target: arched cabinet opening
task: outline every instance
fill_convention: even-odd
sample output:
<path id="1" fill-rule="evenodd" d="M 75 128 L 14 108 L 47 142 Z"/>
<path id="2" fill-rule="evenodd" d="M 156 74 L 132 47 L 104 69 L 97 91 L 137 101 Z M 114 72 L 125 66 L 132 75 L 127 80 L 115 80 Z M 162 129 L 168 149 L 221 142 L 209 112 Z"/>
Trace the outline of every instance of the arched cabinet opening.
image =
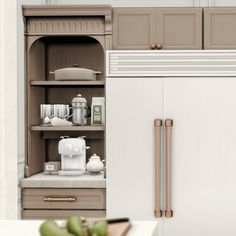
<path id="1" fill-rule="evenodd" d="M 105 81 L 105 52 L 104 37 L 94 36 L 45 36 L 37 39 L 32 43 L 29 49 L 29 59 L 28 63 L 29 67 L 29 81 L 40 80 L 51 81 L 55 80 L 54 74 L 50 73 L 56 70 L 64 68 L 69 68 L 75 66 L 101 72 L 101 74 L 96 75 L 96 80 L 101 81 Z"/>
<path id="2" fill-rule="evenodd" d="M 86 136 L 86 144 L 91 147 L 87 152 L 87 160 L 94 153 L 98 153 L 104 160 L 105 156 L 104 145 L 105 147 L 104 136 L 104 127 L 97 128 L 91 126 L 91 115 L 87 119 L 87 127 L 72 126 L 71 130 L 66 128 L 63 131 L 61 127 L 53 127 L 55 132 L 51 132 L 51 127 L 43 127 L 40 112 L 40 104 L 66 104 L 71 107 L 72 100 L 77 94 L 81 94 L 87 101 L 88 108 L 91 109 L 93 97 L 105 97 L 104 89 L 105 79 L 105 62 L 104 37 L 98 36 L 49 36 L 33 37 L 28 42 L 28 59 L 27 63 L 28 67 L 28 140 L 29 144 L 28 148 L 27 177 L 44 171 L 44 162 L 53 161 L 60 161 L 60 156 L 58 152 L 58 143 L 61 136 L 69 136 L 71 137 Z M 73 65 L 84 68 L 102 72 L 96 76 L 96 80 L 92 81 L 80 79 L 72 81 L 64 78 L 66 80 L 55 80 L 55 74 L 51 73 L 59 69 L 73 67 Z M 72 122 L 72 118 L 68 118 L 68 121 Z M 96 135 L 96 139 L 92 138 Z M 37 148 L 37 153 L 34 152 Z"/>

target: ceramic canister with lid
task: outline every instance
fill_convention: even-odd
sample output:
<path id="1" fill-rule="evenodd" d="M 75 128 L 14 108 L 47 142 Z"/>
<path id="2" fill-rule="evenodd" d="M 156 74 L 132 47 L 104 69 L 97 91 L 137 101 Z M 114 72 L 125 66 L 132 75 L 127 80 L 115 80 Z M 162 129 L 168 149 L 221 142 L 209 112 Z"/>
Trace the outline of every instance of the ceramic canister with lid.
<path id="1" fill-rule="evenodd" d="M 87 104 L 87 100 L 79 94 L 77 96 L 73 98 L 72 103 L 72 111 L 73 109 L 72 116 L 72 121 L 74 125 L 87 125 L 87 108 L 88 110 Z"/>
<path id="2" fill-rule="evenodd" d="M 92 173 L 98 173 L 103 170 L 104 170 L 104 165 L 100 158 L 100 157 L 95 154 L 93 154 L 90 158 L 86 166 L 87 171 L 88 171 Z"/>

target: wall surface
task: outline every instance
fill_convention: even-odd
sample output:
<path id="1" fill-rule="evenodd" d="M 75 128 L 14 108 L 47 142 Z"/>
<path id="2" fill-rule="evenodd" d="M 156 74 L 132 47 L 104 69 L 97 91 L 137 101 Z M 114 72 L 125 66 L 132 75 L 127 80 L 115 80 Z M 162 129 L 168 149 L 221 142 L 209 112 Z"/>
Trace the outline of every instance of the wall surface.
<path id="1" fill-rule="evenodd" d="M 0 219 L 15 219 L 17 216 L 17 197 L 16 199 L 17 191 L 17 164 L 16 166 L 17 160 L 17 23 L 16 0 L 9 0 L 7 1 L 0 1 L 0 78 L 0 149 Z"/>

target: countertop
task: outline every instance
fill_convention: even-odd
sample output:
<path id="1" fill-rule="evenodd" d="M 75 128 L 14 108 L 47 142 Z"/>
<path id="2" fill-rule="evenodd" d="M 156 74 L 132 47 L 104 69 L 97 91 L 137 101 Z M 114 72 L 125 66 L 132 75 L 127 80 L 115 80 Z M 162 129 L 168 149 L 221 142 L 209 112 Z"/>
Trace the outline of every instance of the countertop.
<path id="1" fill-rule="evenodd" d="M 104 173 L 96 174 L 91 174 L 87 173 L 83 175 L 79 176 L 66 176 L 52 175 L 48 175 L 43 173 L 39 173 L 28 178 L 25 178 L 21 180 L 20 185 L 22 188 L 106 188 L 106 179 L 104 179 Z"/>
<path id="2" fill-rule="evenodd" d="M 43 222 L 41 221 L 33 221 L 25 220 L 19 221 L 21 220 L 17 221 L 0 221 L 0 235 L 11 236 L 15 235 L 20 236 L 39 236 L 39 225 Z M 128 236 L 157 236 L 157 230 L 158 222 L 156 221 L 132 221 L 132 226 L 130 230 L 127 235 Z"/>

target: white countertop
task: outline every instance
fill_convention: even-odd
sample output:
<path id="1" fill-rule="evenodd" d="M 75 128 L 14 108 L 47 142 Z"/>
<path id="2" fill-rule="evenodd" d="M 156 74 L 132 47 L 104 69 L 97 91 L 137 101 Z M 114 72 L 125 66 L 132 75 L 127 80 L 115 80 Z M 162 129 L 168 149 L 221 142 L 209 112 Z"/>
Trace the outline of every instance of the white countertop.
<path id="1" fill-rule="evenodd" d="M 0 221 L 0 235 L 4 236 L 11 236 L 15 235 L 20 236 L 39 236 L 39 225 L 43 222 L 41 221 L 34 221 L 24 220 L 20 221 Z M 132 226 L 130 230 L 127 235 L 128 236 L 157 236 L 157 230 L 158 222 L 156 221 L 132 221 Z"/>
<path id="2" fill-rule="evenodd" d="M 83 175 L 79 176 L 66 176 L 52 175 L 48 175 L 43 173 L 39 173 L 32 176 L 28 178 L 25 178 L 21 180 L 20 184 L 22 188 L 106 188 L 106 179 L 104 179 L 104 173 L 98 174 L 91 174 L 87 173 Z"/>

